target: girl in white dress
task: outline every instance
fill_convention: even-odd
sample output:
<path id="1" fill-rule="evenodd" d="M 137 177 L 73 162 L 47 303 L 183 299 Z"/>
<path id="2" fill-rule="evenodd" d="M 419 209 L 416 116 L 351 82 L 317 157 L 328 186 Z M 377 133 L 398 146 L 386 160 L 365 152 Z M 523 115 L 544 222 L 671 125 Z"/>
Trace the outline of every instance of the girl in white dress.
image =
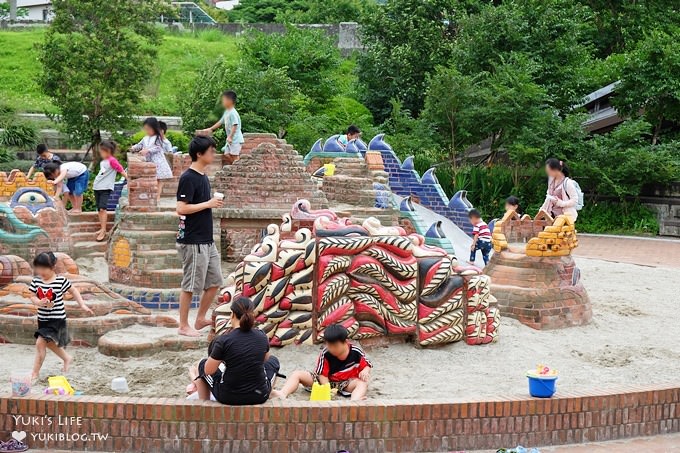
<path id="1" fill-rule="evenodd" d="M 143 126 L 146 136 L 137 144 L 130 148 L 130 152 L 138 152 L 145 157 L 147 162 L 153 162 L 156 166 L 157 172 L 158 186 L 157 199 L 160 200 L 164 184 L 164 180 L 173 179 L 172 171 L 166 159 L 164 149 L 161 128 L 158 120 L 154 117 L 149 117 L 144 121 Z"/>

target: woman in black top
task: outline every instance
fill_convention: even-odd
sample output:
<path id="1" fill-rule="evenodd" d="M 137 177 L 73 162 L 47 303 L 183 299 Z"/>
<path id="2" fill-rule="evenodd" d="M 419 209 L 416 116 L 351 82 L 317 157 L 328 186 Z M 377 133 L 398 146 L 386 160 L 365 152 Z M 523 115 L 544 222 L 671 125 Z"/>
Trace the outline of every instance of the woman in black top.
<path id="1" fill-rule="evenodd" d="M 201 361 L 199 365 L 199 377 L 196 381 L 200 399 L 209 400 L 211 392 L 216 400 L 224 404 L 237 405 L 263 404 L 269 397 L 274 379 L 280 368 L 279 360 L 269 354 L 269 340 L 261 330 L 253 328 L 255 319 L 252 303 L 247 297 L 238 297 L 231 303 L 231 325 L 233 330 L 214 339 L 209 358 Z"/>

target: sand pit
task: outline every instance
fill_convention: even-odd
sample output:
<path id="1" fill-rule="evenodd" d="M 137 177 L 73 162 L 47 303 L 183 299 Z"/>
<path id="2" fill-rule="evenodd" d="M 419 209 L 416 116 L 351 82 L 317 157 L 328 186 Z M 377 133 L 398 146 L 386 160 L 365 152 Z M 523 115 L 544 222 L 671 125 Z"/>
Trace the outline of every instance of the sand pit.
<path id="1" fill-rule="evenodd" d="M 590 390 L 631 383 L 677 383 L 680 372 L 680 325 L 677 321 L 676 308 L 680 286 L 677 269 L 646 267 L 578 258 L 585 285 L 593 303 L 594 320 L 589 326 L 553 331 L 535 331 L 511 319 L 503 318 L 499 343 L 486 346 L 469 346 L 459 343 L 432 350 L 420 350 L 409 344 L 373 349 L 367 352 L 375 367 L 369 398 L 384 399 L 480 398 L 507 395 L 526 395 L 524 371 L 542 362 L 560 371 L 559 390 Z M 159 353 L 149 357 L 122 359 L 101 355 L 95 349 L 70 348 L 77 360 L 68 375 L 74 387 L 89 395 L 110 395 L 111 377 L 127 376 L 131 396 L 182 397 L 187 381 L 187 367 L 204 356 L 205 350 Z M 33 347 L 20 345 L 0 345 L 4 364 L 0 369 L 0 392 L 9 391 L 9 371 L 19 368 L 30 369 L 33 361 Z M 298 368 L 311 369 L 319 347 L 290 347 L 273 352 L 281 359 L 284 375 Z M 45 386 L 47 375 L 60 374 L 61 364 L 53 354 L 48 353 L 39 386 Z M 294 397 L 305 398 L 309 395 L 299 393 Z"/>

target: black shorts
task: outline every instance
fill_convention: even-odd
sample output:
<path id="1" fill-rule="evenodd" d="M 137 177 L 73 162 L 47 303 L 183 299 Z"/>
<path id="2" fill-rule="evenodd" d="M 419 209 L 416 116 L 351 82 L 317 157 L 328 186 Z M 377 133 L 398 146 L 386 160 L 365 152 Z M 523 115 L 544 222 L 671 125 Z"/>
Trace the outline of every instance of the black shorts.
<path id="1" fill-rule="evenodd" d="M 95 202 L 98 210 L 107 210 L 110 196 L 113 190 L 95 190 L 94 192 L 95 198 Z"/>
<path id="2" fill-rule="evenodd" d="M 42 337 L 48 342 L 53 342 L 60 347 L 66 347 L 71 341 L 67 328 L 66 319 L 50 319 L 48 320 L 38 320 L 38 329 L 34 334 L 34 338 Z"/>
<path id="3" fill-rule="evenodd" d="M 206 375 L 204 369 L 207 359 L 201 360 L 198 367 L 199 375 L 198 379 L 203 379 L 209 386 L 212 394 L 219 403 L 230 405 L 251 405 L 262 404 L 267 401 L 271 392 L 274 380 L 280 368 L 279 360 L 275 356 L 271 356 L 264 364 L 264 372 L 266 375 L 266 387 L 251 393 L 237 393 L 231 392 L 227 385 L 222 382 L 222 372 L 220 369 L 211 375 Z"/>

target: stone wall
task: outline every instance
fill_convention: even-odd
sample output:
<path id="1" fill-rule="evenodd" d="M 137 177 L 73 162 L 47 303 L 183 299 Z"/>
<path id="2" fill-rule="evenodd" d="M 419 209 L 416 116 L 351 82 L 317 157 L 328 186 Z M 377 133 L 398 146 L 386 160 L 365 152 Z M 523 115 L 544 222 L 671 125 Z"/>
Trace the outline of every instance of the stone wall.
<path id="1" fill-rule="evenodd" d="M 0 397 L 0 438 L 9 440 L 12 430 L 26 431 L 28 444 L 31 449 L 136 452 L 228 451 L 234 453 L 267 453 L 292 451 L 306 453 L 338 451 L 389 453 L 430 452 L 507 448 L 520 444 L 529 447 L 601 441 L 680 432 L 680 388 L 673 386 L 659 387 L 631 385 L 589 392 L 561 393 L 550 399 L 536 399 L 509 395 L 472 402 L 453 402 L 447 399 L 426 401 L 309 402 L 305 401 L 268 402 L 258 406 L 226 406 L 218 403 L 166 398 L 29 396 L 22 398 Z M 59 417 L 72 423 L 67 427 L 54 422 Z M 103 437 L 81 439 L 80 435 L 94 433 Z M 72 441 L 60 440 L 58 435 L 71 434 Z M 53 423 L 38 423 L 49 416 Z"/>

